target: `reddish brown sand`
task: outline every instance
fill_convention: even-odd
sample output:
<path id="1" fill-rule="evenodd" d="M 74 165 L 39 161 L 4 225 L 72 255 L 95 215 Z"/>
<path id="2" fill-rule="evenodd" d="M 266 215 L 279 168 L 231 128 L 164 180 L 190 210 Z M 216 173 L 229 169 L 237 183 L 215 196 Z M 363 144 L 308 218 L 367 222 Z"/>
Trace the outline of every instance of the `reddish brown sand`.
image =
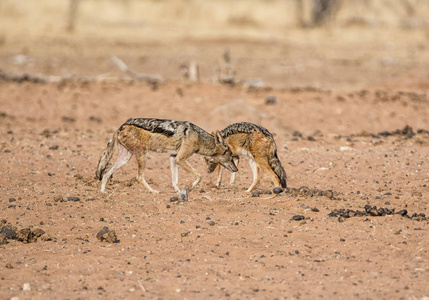
<path id="1" fill-rule="evenodd" d="M 376 216 L 330 217 L 329 213 L 338 209 L 364 210 L 365 205 L 408 211 L 408 216 L 423 213 L 429 216 L 429 132 L 428 76 L 422 72 L 420 62 L 407 61 L 407 65 L 357 64 L 336 63 L 324 56 L 315 58 L 327 66 L 277 78 L 273 72 L 278 54 L 263 49 L 278 46 L 254 43 L 232 44 L 232 52 L 242 58 L 238 80 L 261 76 L 271 88 L 250 90 L 239 85 L 233 87 L 208 83 L 209 71 L 205 73 L 203 83 L 186 83 L 177 77 L 180 53 L 159 53 L 140 64 L 131 59 L 127 62 L 138 70 L 162 75 L 169 80 L 155 88 L 145 83 L 97 82 L 86 83 L 76 82 L 43 84 L 0 82 L 1 163 L 0 168 L 0 217 L 18 228 L 41 228 L 56 240 L 27 243 L 12 240 L 0 247 L 0 298 L 39 299 L 139 298 L 172 299 L 201 299 L 206 298 L 257 299 L 421 299 L 429 296 L 429 221 L 395 215 Z M 171 184 L 168 154 L 150 153 L 146 173 L 147 180 L 160 194 L 150 194 L 135 180 L 136 164 L 133 160 L 115 174 L 104 195 L 99 192 L 100 184 L 94 177 L 98 160 L 115 130 L 130 117 L 155 117 L 190 121 L 210 132 L 238 121 L 249 121 L 262 125 L 274 134 L 280 159 L 288 175 L 288 187 L 335 191 L 335 198 L 316 195 L 264 194 L 274 187 L 265 175 L 258 189 L 262 194 L 256 197 L 244 193 L 253 178 L 246 158 L 241 161 L 235 187 L 229 186 L 229 175 L 226 171 L 221 189 L 214 188 L 215 174 L 207 174 L 202 157 L 195 155 L 189 161 L 204 177 L 185 203 L 169 202 L 175 194 Z M 51 72 L 65 68 L 78 75 L 98 75 L 109 69 L 124 77 L 107 58 L 98 59 L 72 56 L 52 58 L 41 56 L 25 70 L 34 74 L 51 60 Z M 95 235 L 105 226 L 116 232 L 118 243 L 100 242 Z M 288 50 L 304 65 L 311 54 L 300 47 Z M 180 171 L 180 187 L 189 184 L 193 179 Z M 23 70 L 9 64 L 9 57 L 3 59 L 7 71 Z M 378 58 L 379 49 L 367 49 L 368 53 Z M 275 97 L 276 103 L 266 104 L 267 96 Z M 337 56 L 347 55 L 347 48 L 340 53 L 331 50 Z M 293 220 L 296 215 L 304 215 L 304 220 Z M 273 53 L 273 60 L 260 58 Z M 216 45 L 219 55 L 224 42 Z M 252 49 L 246 57 L 241 53 L 246 49 Z M 158 53 L 155 46 L 146 51 Z"/>

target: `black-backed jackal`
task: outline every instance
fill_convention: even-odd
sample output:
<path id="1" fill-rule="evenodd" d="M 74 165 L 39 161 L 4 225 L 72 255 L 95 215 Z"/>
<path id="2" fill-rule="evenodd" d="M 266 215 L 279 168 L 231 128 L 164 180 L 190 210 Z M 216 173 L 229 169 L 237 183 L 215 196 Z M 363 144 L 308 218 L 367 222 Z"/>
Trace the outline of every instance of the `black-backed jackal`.
<path id="1" fill-rule="evenodd" d="M 232 160 L 232 153 L 228 146 L 218 131 L 214 136 L 208 133 L 199 127 L 189 122 L 157 119 L 135 118 L 130 118 L 114 133 L 113 137 L 108 143 L 107 148 L 104 152 L 99 161 L 96 173 L 97 178 L 101 181 L 101 192 L 104 192 L 108 180 L 114 172 L 126 164 L 134 154 L 138 164 L 138 171 L 137 178 L 149 191 L 157 193 L 146 181 L 144 175 L 145 164 L 148 151 L 164 152 L 170 154 L 170 158 L 172 178 L 172 185 L 177 192 L 181 192 L 178 186 L 178 166 L 180 166 L 187 172 L 194 176 L 195 180 L 192 184 L 189 190 L 193 189 L 200 181 L 202 177 L 187 161 L 190 156 L 195 153 L 199 154 L 205 157 L 206 161 L 216 164 L 220 164 L 232 172 L 236 172 L 237 168 Z M 116 148 L 119 152 L 117 160 L 109 170 L 105 172 L 108 164 Z"/>
<path id="2" fill-rule="evenodd" d="M 287 188 L 286 178 L 287 179 L 285 171 L 277 155 L 277 148 L 272 134 L 266 129 L 261 126 L 252 123 L 244 122 L 228 125 L 225 129 L 220 131 L 220 134 L 228 145 L 233 153 L 233 161 L 238 166 L 239 156 L 245 156 L 249 157 L 249 161 L 253 176 L 253 182 L 247 190 L 247 192 L 251 192 L 258 184 L 260 180 L 260 169 L 264 170 L 270 177 L 276 187 Z M 210 161 L 206 160 L 208 173 L 212 173 L 218 166 L 218 177 L 216 186 L 220 188 L 222 177 L 222 166 Z M 235 179 L 235 173 L 232 173 L 230 183 L 234 185 Z"/>

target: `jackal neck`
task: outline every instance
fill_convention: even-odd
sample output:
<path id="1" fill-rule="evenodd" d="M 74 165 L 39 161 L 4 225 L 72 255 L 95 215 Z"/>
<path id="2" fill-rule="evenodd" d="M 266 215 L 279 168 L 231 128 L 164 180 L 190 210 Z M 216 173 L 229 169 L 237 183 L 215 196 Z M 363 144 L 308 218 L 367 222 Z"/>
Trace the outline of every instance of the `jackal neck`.
<path id="1" fill-rule="evenodd" d="M 251 133 L 255 131 L 259 131 L 268 137 L 272 137 L 272 135 L 268 130 L 263 127 L 262 126 L 247 122 L 238 122 L 240 123 L 235 123 L 228 126 L 220 132 L 220 133 L 224 139 L 225 138 L 231 135 L 239 133 Z"/>
<path id="2" fill-rule="evenodd" d="M 217 154 L 217 143 L 216 145 L 215 137 L 198 127 L 197 131 L 199 132 L 198 138 L 199 140 L 199 148 L 197 152 L 199 154 L 205 156 L 212 156 Z"/>

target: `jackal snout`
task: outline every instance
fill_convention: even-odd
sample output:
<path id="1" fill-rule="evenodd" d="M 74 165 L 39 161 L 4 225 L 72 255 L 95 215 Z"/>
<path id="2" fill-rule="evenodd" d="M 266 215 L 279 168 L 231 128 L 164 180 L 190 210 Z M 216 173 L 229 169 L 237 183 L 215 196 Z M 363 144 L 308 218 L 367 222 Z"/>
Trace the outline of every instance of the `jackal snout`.
<path id="1" fill-rule="evenodd" d="M 213 172 L 218 164 L 220 164 L 227 169 L 232 172 L 237 172 L 238 169 L 233 160 L 233 155 L 231 150 L 227 144 L 218 131 L 211 134 L 214 135 L 216 143 L 216 151 L 217 155 L 210 156 L 205 158 L 207 165 L 207 169 L 208 173 Z"/>
<path id="2" fill-rule="evenodd" d="M 219 164 L 226 168 L 231 172 L 237 172 L 238 170 L 237 166 L 235 164 L 232 160 L 226 159 L 228 160 L 220 160 L 218 161 L 212 160 L 205 158 L 207 165 L 207 171 L 208 173 L 212 173 L 216 168 Z M 232 159 L 232 154 L 231 157 Z"/>

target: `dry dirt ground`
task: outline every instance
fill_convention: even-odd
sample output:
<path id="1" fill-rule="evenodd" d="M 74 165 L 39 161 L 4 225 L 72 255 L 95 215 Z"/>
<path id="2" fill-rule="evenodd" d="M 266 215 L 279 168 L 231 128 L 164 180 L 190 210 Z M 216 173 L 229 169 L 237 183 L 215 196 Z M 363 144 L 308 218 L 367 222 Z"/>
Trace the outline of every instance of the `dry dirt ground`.
<path id="1" fill-rule="evenodd" d="M 284 75 L 281 80 L 291 80 L 284 88 L 272 71 L 281 45 L 252 42 L 232 44 L 232 54 L 250 49 L 239 64 L 241 78 L 257 75 L 276 87 L 252 89 L 207 83 L 188 83 L 168 75 L 169 70 L 178 70 L 181 54 L 175 51 L 165 54 L 166 47 L 153 45 L 145 50 L 158 54 L 143 61 L 145 72 L 161 74 L 169 80 L 155 87 L 142 82 L 74 82 L 39 84 L 28 82 L 0 82 L 1 161 L 0 170 L 0 220 L 4 219 L 18 229 L 44 230 L 49 238 L 30 243 L 9 239 L 0 248 L 0 298 L 39 299 L 139 298 L 172 299 L 318 299 L 427 299 L 429 275 L 429 189 L 429 121 L 428 76 L 423 69 L 425 62 L 414 58 L 427 52 L 427 39 L 422 45 L 398 50 L 409 54 L 397 64 L 374 63 L 381 48 L 361 48 L 362 58 L 333 63 L 328 52 L 336 57 L 347 57 L 351 48 L 331 49 L 323 55 L 314 55 L 316 47 L 285 45 L 299 65 L 315 59 L 315 67 Z M 99 192 L 100 185 L 94 176 L 98 160 L 115 130 L 130 117 L 157 117 L 191 121 L 210 132 L 238 121 L 250 121 L 264 126 L 275 135 L 279 157 L 288 175 L 289 191 L 277 195 L 269 193 L 273 188 L 267 177 L 263 178 L 256 195 L 247 195 L 244 190 L 251 184 L 251 172 L 246 160 L 241 161 L 235 186 L 229 186 L 227 172 L 220 190 L 214 187 L 215 175 L 206 173 L 203 158 L 195 155 L 189 160 L 204 176 L 199 186 L 190 193 L 188 202 L 169 202 L 175 193 L 171 185 L 168 154 L 150 153 L 145 177 L 160 194 L 150 194 L 135 180 L 136 164 L 133 160 L 114 175 L 104 195 Z M 97 75 L 114 66 L 103 65 L 107 59 L 98 59 L 101 67 L 97 70 L 96 57 L 53 56 L 40 52 L 27 69 L 11 64 L 11 53 L 2 54 L 3 71 L 53 72 L 65 66 L 72 74 Z M 117 243 L 100 242 L 95 236 L 104 226 L 116 232 Z M 203 49 L 223 48 L 224 42 L 214 42 Z M 180 186 L 193 180 L 181 171 Z M 183 49 L 195 49 L 198 43 L 184 43 Z M 139 52 L 131 47 L 129 57 Z M 277 100 L 267 104 L 267 96 Z"/>

